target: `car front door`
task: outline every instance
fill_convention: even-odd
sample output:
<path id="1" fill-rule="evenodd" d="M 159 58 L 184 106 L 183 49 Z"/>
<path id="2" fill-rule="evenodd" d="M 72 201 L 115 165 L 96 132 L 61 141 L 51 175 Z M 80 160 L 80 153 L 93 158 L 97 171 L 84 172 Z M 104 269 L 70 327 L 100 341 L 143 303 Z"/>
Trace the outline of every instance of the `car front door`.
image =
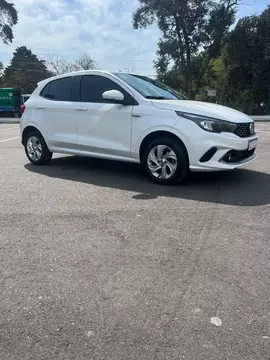
<path id="1" fill-rule="evenodd" d="M 43 116 L 41 121 L 42 127 L 41 131 L 45 138 L 49 147 L 53 151 L 57 151 L 61 150 L 70 151 L 77 148 L 77 136 L 74 117 L 73 103 L 71 100 L 73 78 L 69 76 L 51 81 L 44 88 L 40 94 L 40 100 L 36 107 L 39 116 Z"/>
<path id="2" fill-rule="evenodd" d="M 124 94 L 125 98 L 132 97 L 120 85 L 108 77 L 101 75 L 85 75 L 78 76 L 76 80 L 78 91 L 78 99 L 74 103 L 74 107 L 75 121 L 77 130 L 78 142 L 78 146 L 82 152 L 90 153 L 95 156 L 102 156 L 115 158 L 130 157 L 131 137 L 132 105 L 126 105 L 110 103 L 102 98 L 102 94 L 106 91 L 111 90 L 118 90 Z"/>

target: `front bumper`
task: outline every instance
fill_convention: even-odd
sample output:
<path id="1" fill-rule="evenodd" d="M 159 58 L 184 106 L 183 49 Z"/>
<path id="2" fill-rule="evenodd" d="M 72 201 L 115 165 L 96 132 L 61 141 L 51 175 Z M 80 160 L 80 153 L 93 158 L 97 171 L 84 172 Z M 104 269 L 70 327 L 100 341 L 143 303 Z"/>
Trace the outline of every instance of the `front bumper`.
<path id="1" fill-rule="evenodd" d="M 241 138 L 237 137 L 233 134 L 210 134 L 215 136 L 210 140 L 210 138 L 200 145 L 196 145 L 196 150 L 191 158 L 190 165 L 190 170 L 195 171 L 206 171 L 231 170 L 243 166 L 256 158 L 255 152 L 257 145 L 251 149 L 248 148 L 251 141 L 258 141 L 257 135 L 254 135 L 248 138 Z"/>
<path id="2" fill-rule="evenodd" d="M 251 149 L 248 148 L 251 141 L 256 140 L 258 143 L 258 136 L 255 134 L 249 137 L 242 138 L 232 133 L 222 133 L 218 134 L 205 131 L 192 121 L 186 121 L 184 124 L 182 119 L 175 127 L 175 132 L 185 144 L 189 156 L 190 170 L 195 171 L 208 171 L 231 170 L 244 165 L 256 158 L 255 152 L 257 144 Z"/>

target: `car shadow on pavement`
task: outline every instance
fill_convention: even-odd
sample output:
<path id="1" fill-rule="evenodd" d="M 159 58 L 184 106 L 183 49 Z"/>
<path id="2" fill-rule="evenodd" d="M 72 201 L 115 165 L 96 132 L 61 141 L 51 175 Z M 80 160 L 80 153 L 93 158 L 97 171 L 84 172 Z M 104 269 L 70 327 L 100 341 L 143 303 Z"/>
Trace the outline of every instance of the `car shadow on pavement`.
<path id="1" fill-rule="evenodd" d="M 256 206 L 265 205 L 270 203 L 270 174 L 243 169 L 227 172 L 203 173 L 192 173 L 188 183 L 175 186 L 163 186 L 155 184 L 148 179 L 140 165 L 128 163 L 74 156 L 54 158 L 50 165 L 40 167 L 30 164 L 26 164 L 25 168 L 29 171 L 46 176 L 111 188 L 119 189 L 139 193 L 132 196 L 133 199 L 144 200 L 154 199 L 162 196 L 176 198 L 181 198 L 190 200 L 241 206 Z"/>

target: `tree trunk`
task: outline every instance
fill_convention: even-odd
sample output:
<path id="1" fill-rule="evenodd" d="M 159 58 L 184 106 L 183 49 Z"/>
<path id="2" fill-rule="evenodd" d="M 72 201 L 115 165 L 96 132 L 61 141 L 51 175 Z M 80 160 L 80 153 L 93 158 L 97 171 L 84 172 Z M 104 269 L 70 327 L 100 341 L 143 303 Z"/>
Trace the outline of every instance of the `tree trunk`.
<path id="1" fill-rule="evenodd" d="M 189 92 L 190 84 L 190 76 L 187 74 L 189 73 L 187 63 L 185 57 L 185 52 L 182 35 L 181 36 L 181 31 L 177 14 L 174 14 L 174 16 L 176 27 L 176 32 L 178 37 L 180 53 L 181 65 L 181 70 L 183 74 L 185 83 L 184 86 L 185 93 L 189 95 L 187 96 L 190 97 L 190 90 Z"/>
<path id="2" fill-rule="evenodd" d="M 192 83 L 191 64 L 191 53 L 189 39 L 187 32 L 185 27 L 183 25 L 183 34 L 185 43 L 186 51 L 186 57 L 187 79 L 187 88 L 188 98 L 191 99 L 192 97 Z"/>
<path id="3" fill-rule="evenodd" d="M 188 98 L 191 99 L 192 97 L 192 82 L 191 65 L 191 55 L 189 45 L 187 48 L 187 88 Z"/>

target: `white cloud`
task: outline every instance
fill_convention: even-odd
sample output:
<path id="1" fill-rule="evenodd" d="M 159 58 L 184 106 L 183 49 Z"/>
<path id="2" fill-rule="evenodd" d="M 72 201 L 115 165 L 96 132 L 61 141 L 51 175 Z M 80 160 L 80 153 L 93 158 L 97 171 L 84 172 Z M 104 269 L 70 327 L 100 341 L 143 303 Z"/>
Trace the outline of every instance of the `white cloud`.
<path id="1" fill-rule="evenodd" d="M 16 7 L 19 13 L 19 21 L 14 30 L 14 43 L 8 46 L 0 43 L 0 55 L 5 63 L 9 61 L 15 48 L 24 45 L 43 58 L 49 54 L 58 54 L 69 60 L 76 59 L 82 52 L 88 52 L 96 61 L 100 67 L 113 71 L 133 67 L 138 72 L 146 74 L 154 73 L 152 62 L 155 58 L 155 53 L 158 39 L 160 35 L 158 29 L 154 26 L 141 30 L 133 30 L 132 25 L 132 14 L 138 5 L 136 0 L 125 1 L 121 0 L 46 0 L 16 0 Z"/>

